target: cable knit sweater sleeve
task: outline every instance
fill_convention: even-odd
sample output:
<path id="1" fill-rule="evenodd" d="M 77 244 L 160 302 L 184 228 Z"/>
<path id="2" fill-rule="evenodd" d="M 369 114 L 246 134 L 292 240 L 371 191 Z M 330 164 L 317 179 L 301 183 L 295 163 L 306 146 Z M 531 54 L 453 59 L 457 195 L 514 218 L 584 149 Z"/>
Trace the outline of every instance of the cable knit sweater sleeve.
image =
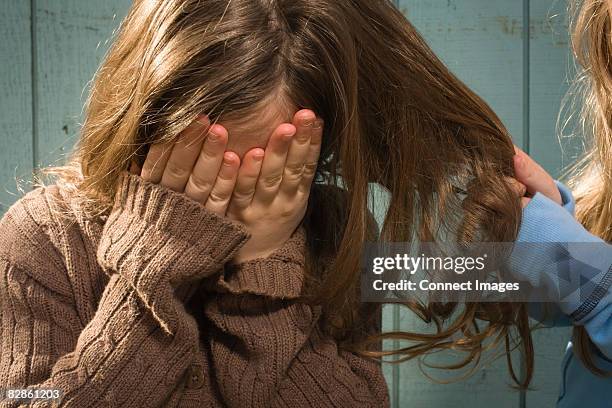
<path id="1" fill-rule="evenodd" d="M 320 308 L 307 305 L 300 298 L 304 281 L 305 236 L 302 227 L 271 256 L 235 265 L 226 264 L 249 237 L 243 226 L 214 214 L 183 195 L 124 172 L 112 211 L 100 232 L 93 254 L 82 250 L 77 241 L 86 239 L 55 219 L 42 223 L 35 221 L 38 217 L 25 203 L 14 205 L 0 222 L 0 388 L 35 388 L 60 389 L 63 394 L 60 407 L 164 407 L 219 406 L 242 407 L 279 406 L 388 406 L 387 390 L 379 364 L 339 349 L 335 341 L 322 333 L 319 326 Z M 86 289 L 75 284 L 74 274 L 93 274 L 95 270 L 109 277 L 99 298 L 82 300 Z M 31 403 L 1 397 L 0 407 L 49 406 L 46 401 Z M 192 296 L 197 283 L 207 283 L 201 296 Z M 72 244 L 49 238 L 73 234 Z M 42 208 L 48 198 L 36 197 Z M 194 303 L 200 302 L 201 309 L 190 310 Z M 91 313 L 82 312 L 90 306 Z"/>
<path id="2" fill-rule="evenodd" d="M 215 378 L 222 400 L 231 407 L 271 406 L 298 407 L 306 406 L 327 407 L 384 407 L 389 405 L 388 390 L 379 364 L 339 348 L 335 341 L 320 331 L 321 308 L 310 306 L 300 300 L 304 283 L 305 231 L 301 226 L 282 247 L 268 257 L 234 265 L 226 265 L 223 274 L 213 280 L 207 287 L 209 294 L 200 298 L 205 300 L 203 308 L 211 326 L 207 332 L 211 365 L 215 367 Z"/>
<path id="3" fill-rule="evenodd" d="M 67 260 L 58 255 L 44 238 L 51 225 L 36 225 L 31 214 L 17 203 L 0 221 L 0 388 L 48 388 L 62 390 L 61 406 L 78 408 L 114 406 L 138 407 L 170 406 L 175 403 L 168 400 L 180 385 L 189 364 L 196 359 L 195 354 L 200 353 L 198 325 L 177 296 L 190 281 L 203 278 L 219 271 L 249 236 L 239 225 L 207 211 L 198 203 L 181 194 L 145 181 L 139 177 L 124 172 L 113 209 L 104 227 L 97 252 L 98 262 L 110 277 L 92 319 L 82 328 L 73 295 L 77 288 L 71 288 L 66 277 Z M 25 401 L 2 399 L 4 395 L 0 397 L 1 407 L 25 406 Z M 48 406 L 45 402 L 26 406 Z"/>

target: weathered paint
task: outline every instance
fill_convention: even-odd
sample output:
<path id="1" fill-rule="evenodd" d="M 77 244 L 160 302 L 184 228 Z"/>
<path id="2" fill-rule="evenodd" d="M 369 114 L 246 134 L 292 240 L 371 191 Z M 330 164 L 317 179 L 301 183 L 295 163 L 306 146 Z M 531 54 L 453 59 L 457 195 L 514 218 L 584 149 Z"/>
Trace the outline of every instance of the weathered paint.
<path id="1" fill-rule="evenodd" d="M 448 66 L 491 105 L 505 123 L 516 143 L 527 150 L 555 175 L 576 156 L 575 143 L 569 143 L 563 154 L 554 130 L 561 99 L 567 87 L 568 44 L 565 2 L 554 0 L 394 0 Z M 2 126 L 0 130 L 0 213 L 18 197 L 14 177 L 28 177 L 32 167 L 57 163 L 65 156 L 77 137 L 88 84 L 103 56 L 112 33 L 129 7 L 129 0 L 86 1 L 78 0 L 32 0 L 28 1 L 4 1 L 0 16 L 0 33 L 4 41 L 0 42 L 0 85 L 3 91 L 0 95 Z M 422 375 L 415 362 L 395 366 L 384 365 L 395 407 L 490 407 L 552 406 L 556 397 L 561 353 L 567 337 L 567 329 L 536 333 L 536 373 L 534 384 L 536 390 L 521 394 L 508 387 L 510 381 L 504 361 L 498 360 L 469 379 L 456 383 L 442 385 L 430 381 Z M 395 306 L 386 306 L 384 316 L 384 329 L 398 328 L 415 329 L 419 326 L 414 317 Z M 377 194 L 374 199 L 378 205 L 377 218 L 384 214 L 384 200 Z"/>

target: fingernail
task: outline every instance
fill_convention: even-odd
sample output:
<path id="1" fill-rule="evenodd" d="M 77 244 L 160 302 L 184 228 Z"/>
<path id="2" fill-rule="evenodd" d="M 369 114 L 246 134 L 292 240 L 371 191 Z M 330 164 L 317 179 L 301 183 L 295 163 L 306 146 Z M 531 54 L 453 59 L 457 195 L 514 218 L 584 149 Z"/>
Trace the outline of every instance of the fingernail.
<path id="1" fill-rule="evenodd" d="M 263 151 L 259 151 L 255 153 L 253 157 L 254 157 L 254 160 L 258 161 L 262 160 L 264 156 L 264 152 Z"/>
<path id="2" fill-rule="evenodd" d="M 233 161 L 233 157 L 225 155 L 224 154 L 223 163 L 225 165 L 231 165 Z"/>
<path id="3" fill-rule="evenodd" d="M 303 118 L 301 122 L 303 127 L 309 127 L 313 125 L 315 120 L 311 117 L 306 117 L 308 118 Z"/>

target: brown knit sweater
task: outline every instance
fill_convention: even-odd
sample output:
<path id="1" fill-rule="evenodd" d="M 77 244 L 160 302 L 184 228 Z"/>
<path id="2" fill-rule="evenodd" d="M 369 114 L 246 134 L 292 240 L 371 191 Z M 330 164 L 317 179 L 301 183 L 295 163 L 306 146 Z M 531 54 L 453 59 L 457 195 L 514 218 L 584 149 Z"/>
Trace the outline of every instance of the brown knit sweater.
<path id="1" fill-rule="evenodd" d="M 192 407 L 215 406 L 246 407 L 288 406 L 295 407 L 376 407 L 389 405 L 386 385 L 379 365 L 338 348 L 334 341 L 322 334 L 319 326 L 320 310 L 299 301 L 303 280 L 305 233 L 301 226 L 285 245 L 268 257 L 234 265 L 226 264 L 250 236 L 241 225 L 216 215 L 184 195 L 124 172 L 112 211 L 107 219 L 86 219 L 69 196 L 55 185 L 34 189 L 12 206 L 0 222 L 0 389 L 33 387 L 62 390 L 61 407 Z M 28 402 L 6 399 L 0 394 L 0 407 L 51 406 L 48 401 Z"/>

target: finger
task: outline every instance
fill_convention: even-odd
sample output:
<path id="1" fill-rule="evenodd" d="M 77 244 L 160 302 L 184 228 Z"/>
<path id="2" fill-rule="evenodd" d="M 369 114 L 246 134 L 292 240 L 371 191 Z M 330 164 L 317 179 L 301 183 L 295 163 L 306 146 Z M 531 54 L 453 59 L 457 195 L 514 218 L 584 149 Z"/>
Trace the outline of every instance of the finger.
<path id="1" fill-rule="evenodd" d="M 264 150 L 259 147 L 248 152 L 244 157 L 238 173 L 238 176 L 230 204 L 230 210 L 241 210 L 247 207 L 251 204 L 254 195 L 264 156 Z"/>
<path id="2" fill-rule="evenodd" d="M 214 186 L 204 206 L 209 210 L 220 215 L 225 215 L 233 191 L 237 176 L 240 163 L 240 160 L 236 153 L 230 151 L 224 152 L 223 162 L 220 169 Z"/>
<path id="3" fill-rule="evenodd" d="M 138 165 L 133 161 L 131 161 L 129 171 L 132 174 L 136 175 L 140 175 L 140 171 L 141 171 Z"/>
<path id="4" fill-rule="evenodd" d="M 225 150 L 227 145 L 228 137 L 228 132 L 223 126 L 215 124 L 211 126 L 201 149 L 199 155 L 190 175 L 185 190 L 185 194 L 198 202 L 205 203 L 215 184 L 219 170 L 222 164 Z"/>
<path id="5" fill-rule="evenodd" d="M 531 200 L 531 198 L 527 197 L 522 197 L 521 200 L 521 204 L 522 208 L 524 208 L 528 205 Z"/>
<path id="6" fill-rule="evenodd" d="M 291 142 L 287 156 L 280 187 L 280 191 L 289 195 L 293 195 L 299 187 L 302 177 L 306 158 L 309 150 L 311 137 L 312 137 L 314 123 L 316 118 L 313 112 L 309 110 L 301 110 L 295 114 L 293 123 L 296 127 L 296 133 Z"/>
<path id="7" fill-rule="evenodd" d="M 141 175 L 143 179 L 157 184 L 161 181 L 166 165 L 172 151 L 173 145 L 172 143 L 160 143 L 151 145 L 142 168 Z"/>
<path id="8" fill-rule="evenodd" d="M 313 127 L 308 153 L 306 157 L 302 179 L 298 190 L 303 193 L 308 193 L 310 190 L 312 182 L 316 173 L 321 147 L 324 122 L 321 118 L 317 118 Z"/>
<path id="9" fill-rule="evenodd" d="M 527 187 L 527 191 L 531 194 L 535 194 L 537 191 L 541 193 L 561 205 L 562 202 L 560 193 L 552 177 L 537 163 L 521 150 L 517 148 L 514 149 L 519 151 L 514 157 L 514 163 L 516 179 L 522 183 Z"/>
<path id="10" fill-rule="evenodd" d="M 281 124 L 274 131 L 267 144 L 260 174 L 255 191 L 254 200 L 267 201 L 271 200 L 276 194 L 281 183 L 287 154 L 291 139 L 296 134 L 296 128 L 291 124 Z"/>
<path id="11" fill-rule="evenodd" d="M 508 185 L 515 191 L 517 197 L 522 197 L 526 195 L 527 189 L 525 185 L 517 180 L 511 177 L 505 177 L 505 180 Z"/>
<path id="12" fill-rule="evenodd" d="M 186 128 L 181 133 L 173 148 L 163 173 L 161 183 L 162 185 L 179 192 L 183 192 L 191 174 L 192 170 L 200 152 L 204 138 L 205 133 L 209 127 L 210 123 L 206 116 L 200 116 L 195 120 Z"/>

